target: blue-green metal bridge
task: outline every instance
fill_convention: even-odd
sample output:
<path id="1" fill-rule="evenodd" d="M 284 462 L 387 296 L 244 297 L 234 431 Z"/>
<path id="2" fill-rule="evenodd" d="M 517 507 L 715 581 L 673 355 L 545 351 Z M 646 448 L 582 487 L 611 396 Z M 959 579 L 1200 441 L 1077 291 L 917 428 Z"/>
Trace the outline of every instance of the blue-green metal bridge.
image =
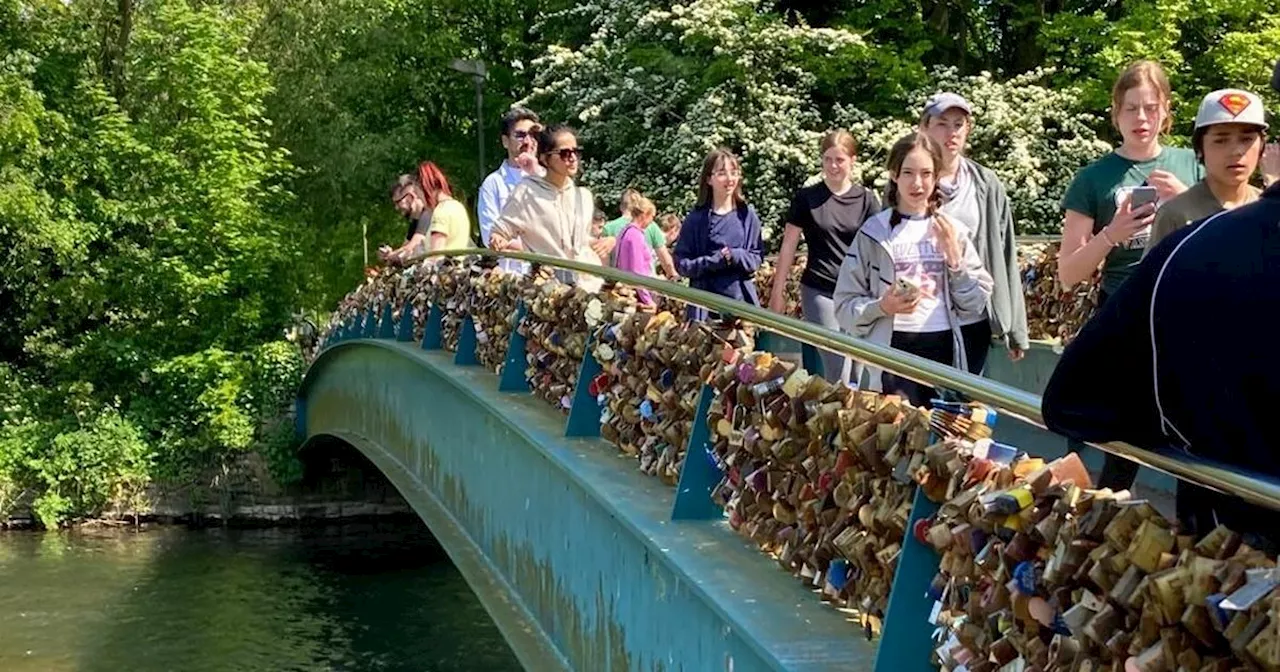
<path id="1" fill-rule="evenodd" d="M 937 569 L 937 556 L 909 538 L 905 541 L 880 639 L 869 642 L 850 614 L 830 607 L 726 525 L 707 495 L 720 476 L 706 455 L 705 407 L 710 393 L 705 390 L 678 488 L 644 475 L 599 436 L 599 414 L 582 388 L 568 418 L 529 394 L 524 378 L 524 339 L 513 333 L 502 378 L 476 365 L 471 325 L 464 322 L 457 354 L 440 349 L 440 311 L 433 307 L 424 339 L 414 340 L 411 314 L 395 322 L 389 305 L 381 315 L 368 313 L 336 332 L 308 370 L 297 403 L 298 431 L 307 442 L 331 436 L 350 444 L 373 462 L 419 513 L 478 595 L 528 670 L 927 670 L 931 645 L 924 588 Z M 735 312 L 779 335 L 851 354 L 859 359 L 962 392 L 1027 422 L 1009 424 L 1023 448 L 1034 454 L 1060 452 L 1062 440 L 1030 428 L 1039 421 L 1038 396 L 739 304 Z M 1243 493 L 1273 505 L 1280 500 L 1275 484 L 1125 446 L 1109 444 L 1106 449 L 1202 484 Z M 592 270 L 716 309 L 719 297 L 605 269 Z M 1035 388 L 1046 376 L 1033 365 L 1020 371 L 1023 385 Z M 578 380 L 583 388 L 595 373 L 593 357 L 586 355 Z M 575 264 L 515 253 L 518 258 L 580 270 Z M 931 514 L 931 505 L 918 494 L 912 519 Z M 1046 350 L 1039 353 L 1042 369 L 1053 362 Z"/>

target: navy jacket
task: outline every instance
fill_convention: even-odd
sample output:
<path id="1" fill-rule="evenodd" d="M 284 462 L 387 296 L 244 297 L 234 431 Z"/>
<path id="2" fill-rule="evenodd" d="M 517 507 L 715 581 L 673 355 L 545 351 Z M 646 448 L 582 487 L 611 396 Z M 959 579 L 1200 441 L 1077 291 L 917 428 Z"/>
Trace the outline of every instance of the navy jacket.
<path id="1" fill-rule="evenodd" d="M 689 279 L 691 287 L 708 291 L 755 305 L 760 305 L 753 277 L 762 262 L 763 248 L 760 220 L 752 206 L 744 204 L 725 216 L 713 216 L 709 207 L 700 207 L 689 213 L 684 221 L 673 254 L 678 272 Z M 690 306 L 690 318 L 703 320 L 707 315 L 705 309 Z M 726 260 L 721 251 L 727 247 L 731 256 Z"/>

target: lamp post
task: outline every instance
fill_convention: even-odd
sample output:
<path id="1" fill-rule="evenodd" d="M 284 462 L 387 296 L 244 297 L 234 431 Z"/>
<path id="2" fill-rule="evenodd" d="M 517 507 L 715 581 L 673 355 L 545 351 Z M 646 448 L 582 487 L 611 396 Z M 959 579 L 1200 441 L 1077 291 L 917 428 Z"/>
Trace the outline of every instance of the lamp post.
<path id="1" fill-rule="evenodd" d="M 451 64 L 451 68 L 458 72 L 471 75 L 475 84 L 477 113 L 478 153 L 478 167 L 477 180 L 483 180 L 485 175 L 485 146 L 483 129 L 484 125 L 483 108 L 483 89 L 486 76 L 486 67 L 483 60 L 472 60 L 454 59 Z"/>

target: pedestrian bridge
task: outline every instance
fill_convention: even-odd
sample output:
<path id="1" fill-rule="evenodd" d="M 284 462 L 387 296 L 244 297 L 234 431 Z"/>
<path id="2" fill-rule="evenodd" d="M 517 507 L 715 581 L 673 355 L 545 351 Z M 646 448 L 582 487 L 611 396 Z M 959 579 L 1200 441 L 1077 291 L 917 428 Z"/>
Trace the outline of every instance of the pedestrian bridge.
<path id="1" fill-rule="evenodd" d="M 906 536 L 881 634 L 869 641 L 851 614 L 833 608 L 726 525 L 708 493 L 721 476 L 707 455 L 705 416 L 711 393 L 705 389 L 678 487 L 674 489 L 642 473 L 599 436 L 599 413 L 590 394 L 579 388 L 568 418 L 530 394 L 523 378 L 525 343 L 513 333 L 502 378 L 475 364 L 474 343 L 465 324 L 456 354 L 439 349 L 439 310 L 433 307 L 424 338 L 414 339 L 412 317 L 395 321 L 389 305 L 379 314 L 371 311 L 333 334 L 306 374 L 297 403 L 298 431 L 307 442 L 331 436 L 352 445 L 378 467 L 422 517 L 478 595 L 527 670 L 896 670 L 930 670 L 931 632 L 925 588 L 939 567 L 936 553 Z M 1038 422 L 1038 396 L 740 305 L 735 312 L 781 335 L 852 354 L 864 361 L 963 392 L 1030 423 Z M 1165 471 L 1221 487 L 1253 487 L 1264 496 L 1274 496 L 1274 486 L 1240 482 L 1224 472 L 1121 445 L 1105 447 Z M 598 272 L 722 310 L 719 297 L 605 269 Z M 911 521 L 926 517 L 936 508 L 917 492 Z M 599 367 L 588 353 L 578 377 L 582 389 Z M 571 263 L 514 253 L 517 258 L 581 270 Z"/>

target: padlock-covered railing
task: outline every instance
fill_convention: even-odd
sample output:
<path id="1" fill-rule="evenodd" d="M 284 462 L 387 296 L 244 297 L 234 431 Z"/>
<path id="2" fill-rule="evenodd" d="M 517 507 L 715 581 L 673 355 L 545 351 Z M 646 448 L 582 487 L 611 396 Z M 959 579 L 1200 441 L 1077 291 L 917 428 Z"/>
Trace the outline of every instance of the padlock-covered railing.
<path id="1" fill-rule="evenodd" d="M 396 338 L 455 351 L 458 365 L 482 364 L 499 374 L 499 390 L 535 393 L 568 415 L 566 435 L 604 438 L 635 459 L 641 470 L 676 486 L 673 520 L 723 519 L 839 606 L 857 610 L 868 632 L 883 632 L 876 669 L 930 669 L 929 655 L 946 669 L 999 670 L 1027 667 L 1075 669 L 1086 660 L 1097 668 L 1132 657 L 1145 669 L 1228 669 L 1239 659 L 1269 670 L 1280 664 L 1280 626 L 1265 608 L 1274 560 L 1241 544 L 1240 537 L 1222 527 L 1200 541 L 1175 536 L 1172 524 L 1148 504 L 1090 490 L 1088 474 L 1075 456 L 1047 462 L 989 440 L 991 412 L 972 404 L 944 404 L 929 413 L 888 396 L 832 385 L 779 356 L 755 350 L 752 332 L 683 321 L 685 303 L 732 315 L 761 330 L 858 360 L 928 385 L 957 392 L 995 411 L 1043 428 L 1039 397 L 950 367 L 681 285 L 586 264 L 523 253 L 503 254 L 547 268 L 593 274 L 618 283 L 593 296 L 537 273 L 528 278 L 485 270 L 476 259 L 498 255 L 478 249 L 434 254 L 441 262 L 409 270 L 400 280 L 358 290 L 325 337 L 324 348 L 355 337 Z M 1280 485 L 1240 471 L 1115 443 L 1098 448 L 1188 481 L 1280 510 Z M 657 311 L 636 311 L 633 287 L 645 287 L 661 297 Z"/>

